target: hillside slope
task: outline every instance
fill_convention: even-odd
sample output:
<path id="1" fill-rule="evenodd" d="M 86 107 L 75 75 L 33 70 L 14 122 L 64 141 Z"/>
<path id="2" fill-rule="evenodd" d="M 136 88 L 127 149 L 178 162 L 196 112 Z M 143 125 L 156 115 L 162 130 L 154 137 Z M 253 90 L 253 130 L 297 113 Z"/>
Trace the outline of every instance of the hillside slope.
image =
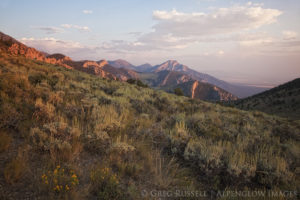
<path id="1" fill-rule="evenodd" d="M 105 79 L 98 76 L 16 55 L 7 54 L 2 52 L 0 58 L 0 199 L 152 199 L 150 191 L 169 191 L 173 196 L 178 189 L 182 194 L 181 199 L 187 199 L 185 191 L 207 191 L 207 196 L 202 199 L 217 199 L 215 191 L 220 190 L 233 191 L 237 190 L 264 191 L 270 190 L 299 191 L 298 167 L 300 146 L 299 141 L 300 126 L 299 121 L 291 121 L 259 112 L 248 112 L 215 104 L 141 87 L 123 82 Z"/>
<path id="2" fill-rule="evenodd" d="M 189 97 L 203 100 L 214 101 L 230 101 L 238 99 L 234 95 L 222 89 L 210 84 L 205 82 L 201 82 L 182 72 L 176 71 L 166 71 L 170 68 L 166 68 L 167 70 L 159 71 L 155 73 L 138 73 L 138 77 L 144 82 L 148 84 L 152 87 L 173 93 L 175 88 L 179 88 L 183 91 L 184 95 Z"/>
<path id="3" fill-rule="evenodd" d="M 40 61 L 46 62 L 47 63 L 59 65 L 65 67 L 69 69 L 74 69 L 102 77 L 116 80 L 117 79 L 124 81 L 129 79 L 136 78 L 136 73 L 129 69 L 124 69 L 120 70 L 109 65 L 108 61 L 102 60 L 97 62 L 88 60 L 80 61 L 74 61 L 69 57 L 58 53 L 50 55 L 46 53 L 41 52 L 33 48 L 27 46 L 19 42 L 13 38 L 1 32 L 0 33 L 0 52 L 7 53 L 14 55 L 21 55 L 27 58 L 34 59 Z"/>
<path id="4" fill-rule="evenodd" d="M 259 94 L 243 99 L 236 101 L 233 105 L 240 109 L 249 110 L 257 110 L 265 112 L 271 114 L 275 114 L 284 117 L 295 119 L 300 119 L 300 78 L 294 80 Z"/>

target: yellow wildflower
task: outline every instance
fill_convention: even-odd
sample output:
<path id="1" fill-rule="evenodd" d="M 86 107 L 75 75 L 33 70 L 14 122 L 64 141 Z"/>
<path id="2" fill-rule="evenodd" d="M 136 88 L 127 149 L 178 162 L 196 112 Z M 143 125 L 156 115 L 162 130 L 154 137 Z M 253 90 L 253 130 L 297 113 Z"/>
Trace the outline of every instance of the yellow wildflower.
<path id="1" fill-rule="evenodd" d="M 65 187 L 66 190 L 69 190 L 69 186 L 67 184 Z"/>
<path id="2" fill-rule="evenodd" d="M 76 174 L 74 174 L 73 173 L 72 178 L 77 178 Z"/>

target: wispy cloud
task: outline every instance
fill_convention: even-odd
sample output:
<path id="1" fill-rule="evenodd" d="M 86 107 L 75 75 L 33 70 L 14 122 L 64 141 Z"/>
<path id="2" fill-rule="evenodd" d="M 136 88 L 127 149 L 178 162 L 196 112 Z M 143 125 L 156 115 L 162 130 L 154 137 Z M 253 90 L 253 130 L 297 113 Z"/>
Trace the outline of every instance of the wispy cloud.
<path id="1" fill-rule="evenodd" d="M 46 52 L 51 54 L 54 53 L 62 53 L 66 55 L 74 57 L 78 59 L 85 59 L 89 57 L 89 56 L 93 56 L 97 55 L 97 47 L 82 45 L 82 44 L 78 42 L 62 40 L 51 37 L 46 37 L 44 38 L 23 38 L 19 39 L 19 41 L 27 45 L 38 49 L 38 50 Z"/>
<path id="2" fill-rule="evenodd" d="M 91 10 L 83 10 L 82 12 L 85 14 L 92 14 L 94 12 Z"/>
<path id="3" fill-rule="evenodd" d="M 39 26 L 37 27 L 33 27 L 33 28 L 43 31 L 47 34 L 53 34 L 65 32 L 64 31 L 62 28 L 49 26 Z"/>
<path id="4" fill-rule="evenodd" d="M 61 27 L 69 29 L 72 28 L 76 29 L 83 32 L 90 32 L 91 31 L 89 27 L 85 26 L 82 26 L 70 24 L 62 24 Z"/>
<path id="5" fill-rule="evenodd" d="M 283 31 L 282 34 L 285 40 L 292 40 L 297 38 L 298 34 L 297 32 L 293 31 L 285 30 L 287 31 Z"/>

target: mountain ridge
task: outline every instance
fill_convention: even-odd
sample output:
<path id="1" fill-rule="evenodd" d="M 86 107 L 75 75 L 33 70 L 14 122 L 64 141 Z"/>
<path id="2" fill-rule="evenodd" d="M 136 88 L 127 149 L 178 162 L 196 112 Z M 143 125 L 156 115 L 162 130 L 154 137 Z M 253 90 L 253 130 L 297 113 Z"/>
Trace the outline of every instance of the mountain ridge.
<path id="1" fill-rule="evenodd" d="M 172 71 L 164 70 L 157 72 L 139 73 L 139 78 L 144 82 L 148 84 L 152 87 L 173 93 L 176 88 L 180 88 L 183 91 L 184 95 L 193 98 L 198 98 L 203 100 L 220 101 L 230 101 L 237 100 L 237 97 L 230 93 L 214 85 L 205 82 L 201 82 L 182 72 L 176 71 Z"/>
<path id="2" fill-rule="evenodd" d="M 230 103 L 230 105 L 234 106 L 240 109 L 247 110 L 258 110 L 270 114 L 274 114 L 283 117 L 288 117 L 292 119 L 300 119 L 300 78 L 298 78 L 293 80 L 266 91 L 263 92 L 244 99 L 241 99 Z"/>
<path id="3" fill-rule="evenodd" d="M 132 78 L 136 78 L 136 73 L 125 68 L 121 70 L 113 69 L 109 65 L 109 64 L 106 60 L 94 61 L 89 60 L 73 61 L 71 58 L 60 53 L 48 54 L 44 52 L 39 51 L 34 48 L 26 46 L 10 36 L 9 36 L 1 32 L 0 33 L 1 46 L 0 50 L 3 52 L 7 52 L 13 55 L 21 55 L 27 58 L 33 59 L 47 63 L 59 65 L 65 67 L 69 69 L 74 69 L 102 77 L 116 80 L 118 79 L 124 81 Z"/>
<path id="4" fill-rule="evenodd" d="M 101 77 L 116 80 L 126 81 L 130 79 L 141 79 L 137 72 L 139 69 L 135 66 L 124 60 L 120 59 L 113 61 L 100 60 L 96 61 L 88 60 L 74 61 L 69 57 L 60 53 L 50 54 L 36 50 L 35 48 L 28 47 L 9 36 L 2 33 L 0 33 L 3 44 L 1 46 L 2 51 L 8 52 L 13 55 L 21 55 L 31 59 L 62 66 L 69 69 L 74 69 Z M 198 81 L 193 79 L 186 74 L 177 74 L 179 73 L 189 71 L 188 67 L 180 64 L 174 60 L 169 60 L 161 65 L 153 66 L 146 64 L 142 65 L 143 70 L 149 70 L 159 74 L 158 78 L 159 85 L 151 85 L 155 87 L 159 86 L 166 91 L 173 93 L 173 90 L 177 88 L 182 88 L 187 96 L 196 97 L 205 100 L 211 100 L 215 101 L 222 100 L 234 100 L 237 98 L 231 94 L 214 86 L 210 85 L 204 85 L 201 83 L 194 83 L 202 87 L 195 87 L 191 93 L 191 89 L 192 85 L 189 84 L 179 85 L 187 81 L 192 81 L 190 82 Z M 166 72 L 167 77 L 163 77 Z M 203 94 L 199 94 L 202 92 L 203 88 Z M 170 72 L 166 71 L 170 69 Z"/>
<path id="5" fill-rule="evenodd" d="M 144 65 L 135 66 L 128 62 L 129 61 L 121 60 L 126 62 L 122 67 L 121 62 L 117 62 L 116 67 L 121 67 L 127 68 L 129 65 L 129 69 L 132 69 L 138 72 L 148 72 L 146 73 L 153 72 L 158 73 L 158 72 L 166 70 L 171 71 L 177 71 L 182 72 L 188 75 L 192 78 L 201 82 L 207 82 L 233 94 L 239 98 L 245 98 L 245 97 L 253 95 L 266 90 L 266 88 L 262 88 L 258 87 L 241 85 L 232 84 L 214 77 L 208 74 L 199 72 L 195 70 L 190 68 L 184 64 L 180 64 L 177 60 L 169 60 L 157 65 L 144 64 Z M 112 65 L 114 66 L 113 62 L 115 62 L 116 61 L 112 61 Z"/>

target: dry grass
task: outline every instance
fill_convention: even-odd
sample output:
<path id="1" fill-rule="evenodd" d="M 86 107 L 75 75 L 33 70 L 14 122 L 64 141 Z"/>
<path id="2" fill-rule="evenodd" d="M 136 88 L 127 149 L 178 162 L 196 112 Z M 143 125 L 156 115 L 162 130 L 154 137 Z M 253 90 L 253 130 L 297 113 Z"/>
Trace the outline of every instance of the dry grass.
<path id="1" fill-rule="evenodd" d="M 0 111 L 0 129 L 8 131 L 0 133 L 0 148 L 5 167 L 4 174 L 7 182 L 1 183 L 9 193 L 20 189 L 16 182 L 26 182 L 21 178 L 26 168 L 39 179 L 29 176 L 27 181 L 35 182 L 37 192 L 42 190 L 45 185 L 41 183 L 41 177 L 49 171 L 53 172 L 59 164 L 64 170 L 77 169 L 79 184 L 72 192 L 65 192 L 65 184 L 70 175 L 66 172 L 63 176 L 64 189 L 57 193 L 51 188 L 35 193 L 33 199 L 49 195 L 54 198 L 66 199 L 70 198 L 85 199 L 99 198 L 113 199 L 115 194 L 131 199 L 139 199 L 142 190 L 146 188 L 161 190 L 173 190 L 178 187 L 193 188 L 198 190 L 225 189 L 241 189 L 245 188 L 258 189 L 286 189 L 295 190 L 299 188 L 297 180 L 297 163 L 299 163 L 299 121 L 290 121 L 258 112 L 247 112 L 210 103 L 177 96 L 154 90 L 116 81 L 104 80 L 98 77 L 44 63 L 28 60 L 21 57 L 5 57 L 0 57 Z M 26 150 L 30 161 L 15 155 L 20 145 L 31 147 Z M 15 131 L 13 141 L 9 133 Z M 108 176 L 102 171 L 108 167 Z M 116 180 L 109 180 L 112 175 L 116 176 Z M 47 180 L 53 179 L 53 174 Z M 18 59 L 18 65 L 14 64 Z M 21 197 L 16 195 L 16 199 Z"/>

